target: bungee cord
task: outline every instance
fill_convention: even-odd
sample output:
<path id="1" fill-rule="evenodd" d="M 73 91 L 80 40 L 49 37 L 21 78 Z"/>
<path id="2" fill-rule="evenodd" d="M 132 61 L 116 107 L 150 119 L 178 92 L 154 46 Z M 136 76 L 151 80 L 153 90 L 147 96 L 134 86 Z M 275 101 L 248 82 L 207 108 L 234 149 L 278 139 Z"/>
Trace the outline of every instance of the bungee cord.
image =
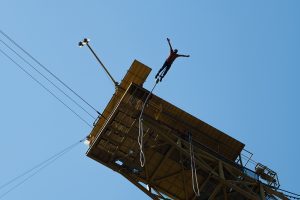
<path id="1" fill-rule="evenodd" d="M 200 197 L 200 192 L 198 182 L 197 174 L 197 170 L 195 160 L 194 151 L 192 141 L 192 136 L 191 132 L 187 133 L 189 134 L 189 145 L 191 165 L 192 177 L 192 187 L 194 192 L 197 197 Z"/>
<path id="2" fill-rule="evenodd" d="M 140 150 L 140 161 L 141 167 L 144 167 L 146 160 L 145 155 L 143 149 L 144 142 L 143 139 L 144 135 L 143 122 L 143 117 L 144 109 L 147 103 L 149 98 L 153 92 L 158 83 L 158 81 L 156 81 L 152 89 L 148 95 L 147 96 L 144 103 L 143 103 L 141 111 L 139 118 L 139 130 L 138 139 L 138 143 Z"/>

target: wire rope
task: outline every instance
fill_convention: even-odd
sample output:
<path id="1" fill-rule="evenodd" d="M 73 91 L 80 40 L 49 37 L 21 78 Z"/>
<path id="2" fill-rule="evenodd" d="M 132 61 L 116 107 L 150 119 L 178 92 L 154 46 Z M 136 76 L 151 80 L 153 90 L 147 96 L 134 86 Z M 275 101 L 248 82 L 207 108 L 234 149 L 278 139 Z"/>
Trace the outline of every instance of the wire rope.
<path id="1" fill-rule="evenodd" d="M 2 50 L 0 48 L 0 52 L 10 60 L 16 65 L 25 73 L 38 84 L 60 102 L 67 108 L 83 122 L 91 128 L 93 127 L 83 118 L 70 107 L 64 102 L 56 95 L 49 89 L 45 86 L 37 79 L 32 75 L 25 69 Z"/>
<path id="2" fill-rule="evenodd" d="M 71 92 L 85 103 L 99 115 L 103 116 L 99 111 L 90 104 L 83 98 L 71 88 L 58 77 L 53 73 L 45 66 L 34 57 L 27 51 L 23 48 L 16 42 L 14 40 L 1 30 L 0 29 L 0 33 L 17 47 L 21 50 L 34 61 L 41 67 L 51 75 L 64 86 L 71 91 Z"/>
<path id="3" fill-rule="evenodd" d="M 84 108 L 77 102 L 72 98 L 65 92 L 59 87 L 55 84 L 48 78 L 35 67 L 30 63 L 23 57 L 17 52 L 13 49 L 6 43 L 2 40 L 0 38 L 0 42 L 2 43 L 13 52 L 21 59 L 32 68 L 39 74 L 44 78 L 52 85 L 57 89 L 69 99 L 75 104 L 79 107 L 93 119 L 95 119 L 95 117 L 89 112 Z"/>
<path id="4" fill-rule="evenodd" d="M 295 199 L 300 199 L 300 195 L 286 190 L 279 188 L 275 190 L 283 191 L 282 192 L 290 194 L 290 195 L 285 194 L 286 196 L 291 197 Z M 294 196 L 291 196 L 292 195 Z"/>
<path id="5" fill-rule="evenodd" d="M 1 199 L 16 189 L 34 176 L 54 162 L 64 155 L 70 151 L 79 144 L 85 140 L 83 139 L 65 148 L 47 159 L 36 165 L 30 169 L 17 176 L 4 184 L 0 186 L 0 190 L 1 190 L 16 181 L 30 173 L 36 170 L 36 171 L 24 179 L 20 182 L 15 185 L 7 191 L 4 193 L 0 195 L 0 199 Z"/>

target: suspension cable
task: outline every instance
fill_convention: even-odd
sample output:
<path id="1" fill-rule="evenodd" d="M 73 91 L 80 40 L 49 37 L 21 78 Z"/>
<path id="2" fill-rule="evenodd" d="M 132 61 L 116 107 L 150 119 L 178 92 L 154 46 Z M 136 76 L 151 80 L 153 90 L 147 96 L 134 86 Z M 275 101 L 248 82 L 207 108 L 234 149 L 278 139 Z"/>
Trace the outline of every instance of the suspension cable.
<path id="1" fill-rule="evenodd" d="M 272 189 L 283 192 L 286 197 L 287 195 L 287 197 L 300 200 L 300 195 L 286 190 L 279 188 L 270 187 L 272 188 Z M 269 187 L 271 186 L 267 185 L 265 186 Z"/>
<path id="2" fill-rule="evenodd" d="M 88 126 L 91 128 L 93 127 L 84 119 L 77 113 L 64 102 L 56 95 L 49 89 L 45 86 L 38 80 L 25 69 L 2 50 L 0 48 L 0 52 L 10 60 L 16 65 L 25 73 L 38 84 L 48 92 L 55 98 L 60 102 L 66 107 L 75 115 Z"/>
<path id="3" fill-rule="evenodd" d="M 1 195 L 0 194 L 0 199 L 1 199 L 8 194 L 16 189 L 34 176 L 54 162 L 67 153 L 73 149 L 79 144 L 83 142 L 85 139 L 85 138 L 65 148 L 47 159 L 36 165 L 30 169 L 15 177 L 9 181 L 4 184 L 0 186 L 0 190 L 10 185 L 28 174 L 29 174 L 35 170 L 37 170 L 36 171 L 24 179 L 20 182 L 15 185 L 7 191 Z"/>
<path id="4" fill-rule="evenodd" d="M 41 67 L 51 75 L 64 86 L 68 89 L 75 95 L 85 103 L 99 115 L 103 116 L 99 111 L 90 104 L 77 93 L 65 83 L 53 73 L 45 66 L 39 62 L 39 61 L 23 48 L 16 42 L 14 40 L 1 30 L 0 29 L 0 33 L 5 37 L 17 47 L 21 50 L 34 61 Z"/>
<path id="5" fill-rule="evenodd" d="M 13 49 L 6 43 L 2 40 L 0 38 L 0 42 L 2 43 L 13 52 L 21 59 L 37 72 L 39 74 L 44 78 L 52 85 L 57 89 L 69 99 L 75 104 L 79 107 L 93 119 L 95 119 L 95 117 L 89 112 L 84 108 L 76 101 L 72 98 L 65 92 L 59 87 L 55 84 L 48 78 L 35 67 L 30 63 L 23 57 L 17 52 Z"/>

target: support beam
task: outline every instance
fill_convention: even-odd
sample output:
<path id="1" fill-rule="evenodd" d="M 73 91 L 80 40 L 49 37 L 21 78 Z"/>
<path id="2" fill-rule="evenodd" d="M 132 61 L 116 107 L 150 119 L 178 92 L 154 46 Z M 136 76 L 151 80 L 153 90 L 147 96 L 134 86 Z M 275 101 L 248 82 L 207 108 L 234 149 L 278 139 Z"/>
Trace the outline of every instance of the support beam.
<path id="1" fill-rule="evenodd" d="M 181 170 L 180 170 L 178 171 L 177 171 L 173 173 L 167 175 L 163 177 L 157 178 L 159 179 L 154 179 L 154 182 L 161 182 L 166 180 L 172 178 L 179 176 L 181 172 Z"/>
<path id="2" fill-rule="evenodd" d="M 185 149 L 177 145 L 177 143 L 172 139 L 164 133 L 160 129 L 155 126 L 155 122 L 153 122 L 153 119 L 152 119 L 146 115 L 144 115 L 144 120 L 145 118 L 144 124 L 145 124 L 149 127 L 155 131 L 155 133 L 156 133 L 163 138 L 173 146 L 181 152 L 185 154 L 185 155 L 189 157 L 190 155 L 190 153 Z M 209 173 L 213 171 L 211 167 L 202 159 L 198 157 L 195 157 L 195 160 L 196 162 L 201 168 L 202 169 Z M 214 172 L 213 172 L 217 177 L 218 175 L 218 174 Z M 182 139 L 176 136 L 175 136 L 173 136 L 178 138 L 175 139 Z M 167 129 L 166 132 L 168 132 Z"/>
<path id="3" fill-rule="evenodd" d="M 201 192 L 207 184 L 211 178 L 212 174 L 210 173 L 206 179 L 204 181 L 199 188 L 199 191 L 201 195 Z M 194 200 L 198 197 L 195 195 L 193 195 L 193 198 L 189 198 L 193 200 Z"/>
<path id="4" fill-rule="evenodd" d="M 140 184 L 139 183 L 138 181 L 137 181 L 132 177 L 125 173 L 120 172 L 123 176 L 136 186 L 140 189 L 152 199 L 155 200 L 159 200 L 159 198 L 154 194 L 153 194 L 148 190 Z"/>
<path id="5" fill-rule="evenodd" d="M 164 199 L 165 199 L 158 189 L 154 186 L 152 186 L 156 193 L 158 194 L 159 198 Z"/>
<path id="6" fill-rule="evenodd" d="M 226 188 L 226 186 L 223 187 L 223 192 L 224 200 L 228 200 Z"/>
<path id="7" fill-rule="evenodd" d="M 166 142 L 162 142 L 164 143 L 155 144 L 144 148 L 147 149 L 145 148 L 150 149 L 154 149 L 158 148 L 168 145 L 170 145 Z"/>
<path id="8" fill-rule="evenodd" d="M 263 186 L 265 192 L 267 192 L 269 194 L 274 195 L 283 200 L 288 200 L 288 199 L 283 193 L 276 191 L 272 189 L 267 186 Z"/>
<path id="9" fill-rule="evenodd" d="M 150 183 L 149 179 L 149 171 L 147 163 L 147 159 L 144 166 L 145 174 L 146 177 L 145 177 L 148 183 L 149 181 Z"/>
<path id="10" fill-rule="evenodd" d="M 259 198 L 256 194 L 248 192 L 236 185 L 226 181 L 224 181 L 224 183 L 226 186 L 231 188 L 242 195 L 248 198 L 248 199 L 255 200 L 259 200 Z"/>
<path id="11" fill-rule="evenodd" d="M 210 173 L 208 176 L 202 184 L 199 189 L 200 194 L 201 192 L 207 184 L 211 178 L 212 175 Z"/>
<path id="12" fill-rule="evenodd" d="M 184 188 L 185 200 L 188 200 L 188 195 L 186 185 L 187 187 L 185 172 L 184 166 L 183 165 L 182 154 L 181 152 L 179 153 L 180 157 L 180 163 L 182 171 L 181 172 L 182 177 L 183 181 L 182 183 L 183 183 L 182 187 Z"/>
<path id="13" fill-rule="evenodd" d="M 265 195 L 264 189 L 262 184 L 260 182 L 259 186 L 260 184 L 260 194 L 261 200 L 266 200 Z"/>
<path id="14" fill-rule="evenodd" d="M 157 190 L 166 195 L 170 197 L 169 198 L 176 200 L 180 199 L 179 198 L 173 194 L 172 194 L 169 192 L 163 189 L 157 185 L 156 188 Z"/>
<path id="15" fill-rule="evenodd" d="M 218 163 L 219 171 L 219 175 L 221 179 L 225 180 L 224 172 L 223 169 L 223 165 L 221 161 L 219 159 Z"/>
<path id="16" fill-rule="evenodd" d="M 208 200 L 214 200 L 216 195 L 217 195 L 221 188 L 222 188 L 223 184 L 221 183 L 219 183 L 216 187 L 214 191 L 213 191 Z"/>
<path id="17" fill-rule="evenodd" d="M 154 171 L 150 178 L 150 182 L 153 181 L 153 180 L 157 174 L 160 170 L 164 163 L 168 158 L 172 152 L 174 148 L 172 145 L 168 150 L 166 154 L 161 161 Z"/>

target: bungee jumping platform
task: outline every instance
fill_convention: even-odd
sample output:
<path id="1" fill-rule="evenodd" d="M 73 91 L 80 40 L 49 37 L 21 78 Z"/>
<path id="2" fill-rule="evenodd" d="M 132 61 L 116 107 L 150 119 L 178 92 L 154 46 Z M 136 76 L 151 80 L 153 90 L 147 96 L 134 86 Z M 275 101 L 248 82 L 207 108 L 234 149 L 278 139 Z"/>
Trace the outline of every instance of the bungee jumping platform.
<path id="1" fill-rule="evenodd" d="M 85 155 L 120 174 L 141 190 L 152 199 L 175 199 L 182 200 L 207 199 L 288 199 L 285 195 L 277 190 L 279 183 L 276 173 L 260 164 L 257 169 L 247 169 L 242 160 L 241 153 L 245 145 L 239 141 L 166 101 L 145 89 L 143 85 L 151 71 L 149 67 L 135 60 L 132 64 L 107 105 L 102 114 L 94 124 L 93 128 L 87 139 L 90 147 Z M 143 144 L 142 149 L 138 142 L 140 131 L 139 117 L 144 103 L 142 137 Z M 145 156 L 145 163 L 141 166 L 141 150 Z M 149 100 L 145 101 L 150 92 Z"/>

